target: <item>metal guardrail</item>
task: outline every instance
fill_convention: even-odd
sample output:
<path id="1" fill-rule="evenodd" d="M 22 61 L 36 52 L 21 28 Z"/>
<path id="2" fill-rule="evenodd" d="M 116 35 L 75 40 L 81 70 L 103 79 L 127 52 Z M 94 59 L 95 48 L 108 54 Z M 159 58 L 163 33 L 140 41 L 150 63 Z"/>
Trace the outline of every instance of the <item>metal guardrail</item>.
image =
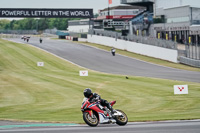
<path id="1" fill-rule="evenodd" d="M 31 35 L 24 35 L 26 36 L 30 36 L 32 38 L 40 37 L 45 38 L 49 38 L 49 37 L 53 38 L 57 38 L 58 36 L 57 35 L 49 34 L 44 33 L 44 34 L 39 35 L 35 35 L 29 34 Z M 0 34 L 0 38 L 21 38 L 22 36 L 23 35 L 15 34 Z"/>
<path id="2" fill-rule="evenodd" d="M 109 31 L 93 29 L 90 29 L 88 33 L 88 34 L 104 36 L 115 38 L 116 40 L 119 39 L 130 41 L 131 41 L 139 43 L 151 45 L 170 49 L 176 49 L 177 51 L 177 43 L 172 41 L 163 40 L 147 36 L 140 36 L 132 35 L 122 36 L 121 32 Z"/>
<path id="3" fill-rule="evenodd" d="M 39 33 L 35 30 L 0 30 L 0 34 L 24 34 L 22 35 L 27 34 L 35 34 L 35 35 Z"/>
<path id="4" fill-rule="evenodd" d="M 197 60 L 185 57 L 181 56 L 180 59 L 180 63 L 192 66 L 197 67 L 199 67 L 200 69 L 200 60 Z"/>
<path id="5" fill-rule="evenodd" d="M 21 38 L 22 36 L 23 35 L 11 34 L 0 34 L 0 38 Z"/>
<path id="6" fill-rule="evenodd" d="M 193 59 L 200 60 L 200 44 L 187 44 L 186 47 L 186 57 L 189 58 Z"/>

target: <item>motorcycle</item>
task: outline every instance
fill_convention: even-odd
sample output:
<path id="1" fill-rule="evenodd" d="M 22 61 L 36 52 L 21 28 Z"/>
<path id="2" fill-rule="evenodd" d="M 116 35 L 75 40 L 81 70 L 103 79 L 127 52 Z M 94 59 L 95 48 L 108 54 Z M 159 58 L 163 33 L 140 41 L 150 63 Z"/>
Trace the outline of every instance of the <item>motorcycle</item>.
<path id="1" fill-rule="evenodd" d="M 40 43 L 42 43 L 42 39 L 40 37 Z"/>
<path id="2" fill-rule="evenodd" d="M 94 127 L 98 125 L 99 123 L 102 124 L 106 124 L 115 123 L 121 126 L 126 125 L 128 121 L 128 117 L 127 116 L 123 111 L 119 110 L 115 110 L 115 113 L 112 115 L 110 110 L 105 106 L 104 107 L 101 105 L 99 99 L 98 101 L 94 101 L 90 102 L 89 101 L 86 97 L 83 101 L 81 108 L 81 110 L 83 114 L 83 119 L 87 125 Z M 117 102 L 115 101 L 111 101 L 110 104 L 112 106 Z"/>

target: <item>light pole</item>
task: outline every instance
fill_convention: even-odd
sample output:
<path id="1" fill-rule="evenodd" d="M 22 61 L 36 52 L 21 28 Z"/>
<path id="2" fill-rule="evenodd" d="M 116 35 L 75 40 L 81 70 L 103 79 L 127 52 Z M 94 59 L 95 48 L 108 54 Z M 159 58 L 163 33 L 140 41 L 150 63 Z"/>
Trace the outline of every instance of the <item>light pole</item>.
<path id="1" fill-rule="evenodd" d="M 110 1 L 108 0 L 108 19 L 110 19 L 110 14 L 109 7 Z"/>
<path id="2" fill-rule="evenodd" d="M 38 32 L 39 28 L 38 30 L 39 26 L 39 19 L 37 19 L 36 28 L 38 34 Z"/>

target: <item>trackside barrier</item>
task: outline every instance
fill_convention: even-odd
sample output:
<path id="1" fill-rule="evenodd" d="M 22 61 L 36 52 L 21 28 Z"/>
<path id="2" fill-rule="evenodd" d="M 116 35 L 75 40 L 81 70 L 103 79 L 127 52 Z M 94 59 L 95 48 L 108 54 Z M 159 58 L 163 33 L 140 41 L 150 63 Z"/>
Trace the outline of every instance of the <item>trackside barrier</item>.
<path id="1" fill-rule="evenodd" d="M 72 40 L 73 37 L 69 36 L 66 36 L 66 40 Z"/>
<path id="2" fill-rule="evenodd" d="M 177 63 L 178 61 L 178 50 L 171 49 L 155 46 L 145 44 L 129 41 L 124 40 L 120 39 L 117 39 L 117 40 L 114 38 L 102 36 L 94 35 L 88 35 L 88 42 L 99 44 L 112 47 L 119 48 L 117 49 L 127 50 L 127 51 L 136 53 L 148 56 L 165 60 Z"/>
<path id="3" fill-rule="evenodd" d="M 23 35 L 26 34 L 37 35 L 38 34 L 37 30 L 0 30 L 0 33 L 5 34 L 19 34 Z"/>
<path id="4" fill-rule="evenodd" d="M 172 41 L 164 40 L 159 39 L 147 36 L 140 36 L 132 35 L 122 36 L 122 33 L 120 32 L 110 31 L 94 29 L 89 29 L 89 30 L 88 34 L 95 35 L 104 36 L 114 38 L 117 40 L 117 39 L 121 39 L 123 40 L 135 42 L 144 44 L 156 46 L 170 49 L 175 49 L 176 51 L 177 47 L 177 43 Z"/>
<path id="5" fill-rule="evenodd" d="M 42 37 L 45 38 L 51 37 L 52 38 L 57 38 L 57 35 L 47 34 L 36 35 L 28 34 L 24 35 L 14 34 L 0 34 L 0 38 L 21 38 L 23 36 L 30 36 L 32 38 Z"/>
<path id="6" fill-rule="evenodd" d="M 197 67 L 199 67 L 200 69 L 200 60 L 197 60 L 185 57 L 181 56 L 180 59 L 180 63 L 192 66 Z"/>

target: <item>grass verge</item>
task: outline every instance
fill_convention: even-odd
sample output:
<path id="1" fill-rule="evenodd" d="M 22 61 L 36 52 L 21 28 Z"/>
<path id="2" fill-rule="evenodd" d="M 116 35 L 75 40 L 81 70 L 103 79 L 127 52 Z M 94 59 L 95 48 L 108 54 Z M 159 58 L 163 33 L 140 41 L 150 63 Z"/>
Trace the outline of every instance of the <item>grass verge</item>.
<path id="1" fill-rule="evenodd" d="M 196 83 L 168 80 L 139 77 L 130 77 L 127 80 L 124 76 L 118 75 L 105 74 L 89 70 L 89 77 L 79 77 L 79 70 L 83 69 L 43 51 L 25 44 L 20 44 L 3 40 L 0 40 L 0 120 L 5 120 L 7 119 L 18 120 L 56 122 L 64 122 L 83 123 L 82 114 L 80 108 L 83 97 L 83 90 L 89 87 L 95 92 L 99 93 L 104 99 L 111 100 L 117 100 L 117 104 L 113 107 L 116 109 L 121 109 L 126 112 L 129 118 L 129 121 L 145 121 L 166 120 L 189 119 L 199 119 L 200 105 L 200 84 Z M 189 95 L 174 95 L 173 89 L 173 85 L 178 85 L 181 84 L 189 84 Z M 36 62 L 44 62 L 44 67 L 38 67 Z"/>

